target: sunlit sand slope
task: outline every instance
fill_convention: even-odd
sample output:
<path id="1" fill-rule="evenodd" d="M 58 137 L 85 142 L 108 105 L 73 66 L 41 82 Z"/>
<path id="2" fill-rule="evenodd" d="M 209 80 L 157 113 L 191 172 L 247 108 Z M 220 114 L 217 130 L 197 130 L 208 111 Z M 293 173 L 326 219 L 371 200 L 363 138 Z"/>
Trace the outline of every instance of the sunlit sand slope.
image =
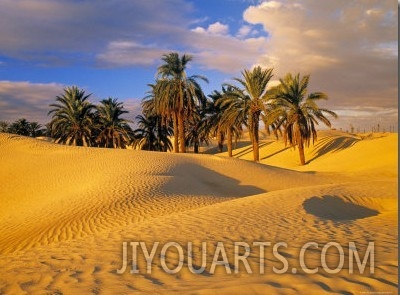
<path id="1" fill-rule="evenodd" d="M 344 170 L 339 172 L 341 163 L 332 164 L 333 151 L 322 154 L 310 163 L 313 172 L 300 172 L 263 165 L 241 160 L 207 155 L 181 155 L 121 150 L 94 149 L 62 146 L 23 137 L 0 134 L 0 203 L 0 294 L 79 294 L 181 293 L 206 294 L 258 293 L 263 294 L 358 294 L 362 292 L 397 292 L 397 238 L 397 171 L 397 152 L 392 152 L 394 136 L 382 146 L 377 139 L 365 141 L 367 147 L 378 144 L 382 153 L 386 152 L 384 165 L 373 165 L 373 171 L 369 171 L 368 165 L 357 168 L 362 177 L 357 180 L 357 173 L 346 174 L 348 163 L 343 163 Z M 197 251 L 201 242 L 207 242 L 207 268 L 202 274 L 193 274 L 188 271 L 186 258 L 181 271 L 176 274 L 168 274 L 163 271 L 160 259 L 160 249 L 163 244 L 171 241 L 180 243 L 186 251 L 186 242 L 193 242 Z M 308 268 L 321 267 L 320 254 L 325 243 L 334 241 L 346 248 L 344 269 L 333 275 L 322 270 L 315 274 L 304 274 L 299 264 L 299 249 L 307 242 L 315 242 L 320 245 L 318 249 L 310 249 L 306 260 Z M 272 246 L 266 250 L 265 274 L 260 274 L 260 250 L 253 247 L 247 260 L 253 273 L 248 275 L 242 263 L 237 275 L 233 259 L 234 242 L 245 242 L 251 245 L 255 241 L 287 243 L 287 248 L 281 247 L 280 252 L 288 261 L 288 269 L 285 274 L 274 274 L 272 267 L 283 268 L 282 262 L 272 255 Z M 122 242 L 144 241 L 149 249 L 154 242 L 160 242 L 152 266 L 152 274 L 147 274 L 143 255 L 139 255 L 139 274 L 116 274 L 122 263 Z M 363 275 L 358 270 L 349 275 L 347 244 L 354 241 L 362 256 L 369 242 L 375 242 L 375 274 L 369 274 L 369 266 Z M 216 243 L 223 242 L 229 259 L 232 274 L 226 274 L 225 266 L 217 266 L 214 274 L 209 273 Z M 172 250 L 166 258 L 167 265 L 172 268 L 178 264 L 178 255 Z M 336 153 L 352 153 L 353 161 L 358 161 L 357 143 Z M 338 251 L 329 251 L 328 259 L 335 268 L 339 257 Z M 287 158 L 281 167 L 290 168 L 291 160 Z M 332 168 L 324 170 L 323 161 L 331 162 Z M 196 259 L 196 267 L 200 266 L 199 253 Z M 365 179 L 372 172 L 376 177 Z M 295 274 L 291 273 L 293 268 L 299 271 Z"/>
<path id="2" fill-rule="evenodd" d="M 356 175 L 373 173 L 378 176 L 397 176 L 398 167 L 397 163 L 398 149 L 398 134 L 390 133 L 363 134 L 355 135 L 333 130 L 328 131 L 322 131 L 318 133 L 318 140 L 305 149 L 306 162 L 306 166 L 300 166 L 298 150 L 285 146 L 282 139 L 277 140 L 269 138 L 261 141 L 260 146 L 260 162 L 265 164 L 299 170 L 300 171 L 337 172 Z M 252 151 L 250 143 L 244 140 L 238 143 L 238 147 L 233 153 L 234 157 L 248 160 L 252 160 Z"/>
<path id="3" fill-rule="evenodd" d="M 126 150 L 94 149 L 63 146 L 22 137 L 1 134 L 0 141 L 2 168 L 0 174 L 1 183 L 0 192 L 0 221 L 2 225 L 0 229 L 0 251 L 7 252 L 28 248 L 32 246 L 80 237 L 112 228 L 117 225 L 125 225 L 151 218 L 200 207 L 232 198 L 258 194 L 268 191 L 287 188 L 288 184 L 296 186 L 312 185 L 322 181 L 312 176 L 254 164 L 245 161 L 222 159 L 217 157 L 155 153 Z"/>

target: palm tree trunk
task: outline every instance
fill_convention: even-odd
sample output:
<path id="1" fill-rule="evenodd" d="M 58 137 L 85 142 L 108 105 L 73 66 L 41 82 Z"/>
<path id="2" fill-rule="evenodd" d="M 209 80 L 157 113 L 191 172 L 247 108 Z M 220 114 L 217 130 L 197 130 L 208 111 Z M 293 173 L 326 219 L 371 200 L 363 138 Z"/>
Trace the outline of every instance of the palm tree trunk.
<path id="1" fill-rule="evenodd" d="M 186 153 L 185 138 L 184 120 L 185 116 L 183 111 L 180 111 L 178 114 L 178 121 L 179 139 L 179 149 L 181 153 Z"/>
<path id="2" fill-rule="evenodd" d="M 222 153 L 223 149 L 223 140 L 224 142 L 223 136 L 223 132 L 219 131 L 218 131 L 217 135 L 218 149 L 219 153 Z"/>
<path id="3" fill-rule="evenodd" d="M 249 118 L 248 125 L 248 129 L 250 140 L 253 144 L 253 116 L 251 112 L 250 113 L 248 117 Z"/>
<path id="4" fill-rule="evenodd" d="M 230 157 L 232 157 L 232 129 L 230 128 L 228 128 L 227 133 L 227 139 L 228 155 Z"/>
<path id="5" fill-rule="evenodd" d="M 255 150 L 255 146 L 254 129 L 254 115 L 250 110 L 248 117 L 248 129 L 250 140 L 252 144 L 253 151 L 253 155 L 254 161 L 256 161 L 254 156 Z"/>
<path id="6" fill-rule="evenodd" d="M 173 124 L 174 136 L 174 151 L 175 153 L 179 153 L 179 148 L 178 141 L 179 137 L 178 122 L 178 116 L 176 112 L 174 112 Z"/>
<path id="7" fill-rule="evenodd" d="M 253 147 L 253 158 L 255 162 L 259 162 L 259 114 L 257 113 L 255 113 L 251 116 L 255 116 L 253 118 L 252 126 L 253 124 L 253 135 L 252 139 Z"/>
<path id="8" fill-rule="evenodd" d="M 305 160 L 304 149 L 304 145 L 302 140 L 301 139 L 298 145 L 299 154 L 300 158 L 301 165 L 305 165 Z"/>
<path id="9" fill-rule="evenodd" d="M 294 126 L 293 135 L 291 136 L 294 136 L 295 142 L 297 144 L 299 152 L 300 160 L 301 165 L 305 165 L 304 145 L 304 140 L 302 135 L 300 126 L 297 117 Z"/>
<path id="10" fill-rule="evenodd" d="M 198 154 L 199 152 L 199 142 L 196 138 L 196 141 L 194 143 L 194 153 Z"/>

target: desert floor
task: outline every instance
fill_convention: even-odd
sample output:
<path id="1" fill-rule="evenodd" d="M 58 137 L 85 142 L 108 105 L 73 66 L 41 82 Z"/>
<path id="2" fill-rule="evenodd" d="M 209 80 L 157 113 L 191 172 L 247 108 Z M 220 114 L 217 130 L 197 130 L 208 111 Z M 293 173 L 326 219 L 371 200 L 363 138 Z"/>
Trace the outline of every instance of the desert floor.
<path id="1" fill-rule="evenodd" d="M 35 139 L 0 133 L 0 294 L 121 294 L 142 293 L 227 294 L 370 294 L 377 292 L 397 295 L 398 281 L 398 134 L 375 134 L 353 135 L 336 131 L 321 131 L 317 143 L 306 150 L 307 165 L 299 167 L 297 150 L 286 148 L 282 142 L 267 138 L 261 140 L 260 164 L 251 162 L 252 154 L 248 140 L 239 141 L 232 160 L 224 153 L 216 156 L 213 148 L 200 155 L 105 149 L 63 146 Z M 132 255 L 128 250 L 128 269 L 121 275 L 116 271 L 122 267 L 123 242 L 145 242 L 149 252 L 154 242 L 159 242 L 149 274 L 141 247 L 137 247 L 138 273 L 131 273 Z M 374 242 L 374 274 L 368 264 L 362 274 L 356 265 L 353 274 L 349 269 L 349 242 L 354 242 L 361 260 L 370 242 Z M 206 241 L 206 268 L 202 273 L 194 274 L 189 271 L 187 258 L 188 242 L 194 243 L 194 267 L 201 267 L 201 243 Z M 235 242 L 245 242 L 252 248 L 247 260 L 252 273 L 241 262 L 237 268 L 234 259 Z M 180 264 L 179 253 L 174 246 L 163 256 L 160 249 L 168 242 L 175 242 L 182 246 L 185 259 L 181 270 L 174 274 L 165 273 L 162 261 L 172 270 Z M 336 247 L 330 247 L 325 256 L 330 269 L 334 269 L 343 258 L 343 269 L 333 274 L 324 270 L 321 260 L 323 249 L 328 242 L 336 242 L 344 248 L 343 256 Z M 211 268 L 217 243 L 222 241 L 230 265 L 217 265 L 214 273 Z M 301 248 L 308 242 L 316 242 L 319 247 L 309 247 L 304 261 L 309 269 L 320 267 L 315 274 L 305 274 L 299 260 Z M 264 273 L 260 273 L 260 248 L 252 246 L 253 242 L 271 242 L 271 247 L 265 247 Z M 279 249 L 280 257 L 273 254 L 273 246 L 280 241 L 288 245 Z M 287 262 L 287 271 L 281 275 L 273 271 L 285 268 L 283 260 Z"/>

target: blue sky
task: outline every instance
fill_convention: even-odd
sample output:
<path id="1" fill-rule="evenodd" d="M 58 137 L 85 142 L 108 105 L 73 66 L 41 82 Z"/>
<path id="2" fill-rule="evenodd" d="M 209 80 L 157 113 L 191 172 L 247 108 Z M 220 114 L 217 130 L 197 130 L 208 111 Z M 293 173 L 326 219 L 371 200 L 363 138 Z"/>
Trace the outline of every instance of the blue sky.
<path id="1" fill-rule="evenodd" d="M 331 97 L 324 105 L 338 112 L 341 118 L 335 123 L 336 127 L 348 129 L 349 125 L 367 129 L 378 122 L 382 126 L 397 125 L 398 117 L 397 85 L 398 43 L 397 33 L 398 25 L 397 4 L 392 1 L 372 0 L 358 1 L 336 0 L 323 1 L 309 0 L 250 1 L 242 0 L 154 0 L 150 1 L 122 0 L 96 1 L 92 0 L 1 0 L 0 21 L 0 120 L 12 121 L 21 117 L 45 123 L 50 120 L 47 116 L 48 106 L 65 86 L 76 85 L 93 94 L 92 98 L 94 102 L 107 97 L 115 97 L 124 102 L 132 117 L 140 112 L 140 99 L 144 97 L 148 84 L 154 82 L 156 70 L 162 54 L 174 51 L 191 54 L 195 57 L 187 72 L 191 74 L 203 74 L 210 80 L 210 84 L 202 84 L 205 93 L 210 94 L 212 90 L 220 88 L 222 83 L 239 76 L 241 70 L 257 65 L 274 69 L 274 83 L 287 72 L 311 74 L 310 91 L 325 91 Z"/>

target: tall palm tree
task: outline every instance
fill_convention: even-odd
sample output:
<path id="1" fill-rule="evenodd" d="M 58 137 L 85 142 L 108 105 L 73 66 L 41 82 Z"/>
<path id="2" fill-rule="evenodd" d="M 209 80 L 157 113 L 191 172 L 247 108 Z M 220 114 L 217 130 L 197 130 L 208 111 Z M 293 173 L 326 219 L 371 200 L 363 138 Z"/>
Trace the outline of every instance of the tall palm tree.
<path id="1" fill-rule="evenodd" d="M 259 161 L 259 123 L 262 112 L 265 111 L 265 104 L 268 94 L 267 90 L 268 84 L 273 75 L 272 73 L 273 69 L 264 69 L 258 66 L 250 70 L 246 70 L 242 71 L 242 78 L 234 78 L 235 81 L 239 83 L 240 87 L 228 84 L 241 99 L 247 101 L 246 107 L 248 108 L 248 114 L 247 116 L 249 133 L 253 148 L 253 157 L 254 161 Z"/>
<path id="2" fill-rule="evenodd" d="M 95 114 L 97 126 L 99 132 L 95 142 L 101 147 L 112 148 L 125 148 L 130 143 L 132 135 L 132 130 L 129 125 L 131 121 L 121 118 L 122 115 L 129 112 L 123 109 L 123 103 L 117 101 L 117 99 L 108 98 L 100 101 L 100 105 L 96 106 L 96 110 Z"/>
<path id="3" fill-rule="evenodd" d="M 72 145 L 85 146 L 91 146 L 91 138 L 93 126 L 93 111 L 95 107 L 88 100 L 90 94 L 86 95 L 84 91 L 75 86 L 70 87 L 66 87 L 63 94 L 56 97 L 57 103 L 49 105 L 54 108 L 49 111 L 48 115 L 52 114 L 52 119 L 50 123 L 51 136 L 55 138 L 55 142 Z"/>
<path id="4" fill-rule="evenodd" d="M 173 52 L 168 54 L 164 54 L 162 58 L 164 62 L 160 67 L 159 65 L 157 72 L 158 78 L 155 89 L 155 106 L 158 112 L 163 118 L 167 118 L 173 120 L 174 136 L 174 152 L 186 152 L 185 141 L 185 122 L 198 104 L 205 102 L 205 97 L 198 80 L 208 81 L 204 76 L 196 75 L 187 77 L 186 70 L 187 64 L 194 58 L 190 55 L 185 54 L 180 57 L 178 53 Z"/>
<path id="5" fill-rule="evenodd" d="M 301 165 L 305 165 L 304 145 L 309 146 L 312 139 L 313 144 L 317 137 L 316 125 L 320 121 L 330 128 L 331 123 L 324 114 L 325 113 L 337 118 L 337 114 L 327 109 L 318 107 L 317 100 L 324 100 L 329 97 L 323 92 L 315 92 L 307 95 L 307 89 L 309 82 L 310 74 L 300 78 L 300 74 L 293 76 L 289 73 L 282 79 L 280 79 L 280 85 L 276 86 L 272 91 L 274 99 L 275 110 L 271 112 L 271 119 L 278 123 L 278 126 L 283 126 L 284 130 L 284 136 L 285 144 L 289 143 L 293 147 L 298 147 Z"/>

